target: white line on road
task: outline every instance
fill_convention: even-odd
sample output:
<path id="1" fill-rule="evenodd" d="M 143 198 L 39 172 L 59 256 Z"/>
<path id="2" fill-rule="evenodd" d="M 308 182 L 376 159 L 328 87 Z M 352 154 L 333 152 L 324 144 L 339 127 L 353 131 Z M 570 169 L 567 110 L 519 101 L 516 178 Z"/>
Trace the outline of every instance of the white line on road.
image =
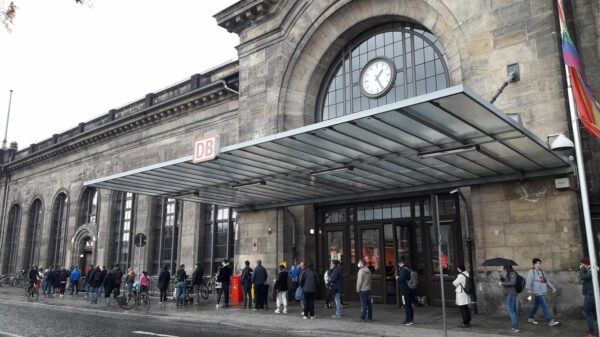
<path id="1" fill-rule="evenodd" d="M 6 332 L 4 332 L 0 331 L 0 337 L 24 337 L 22 336 L 13 334 Z"/>
<path id="2" fill-rule="evenodd" d="M 154 333 L 150 332 L 140 331 L 134 331 L 131 333 L 136 334 L 147 335 L 161 337 L 178 337 L 178 336 L 163 334 Z"/>

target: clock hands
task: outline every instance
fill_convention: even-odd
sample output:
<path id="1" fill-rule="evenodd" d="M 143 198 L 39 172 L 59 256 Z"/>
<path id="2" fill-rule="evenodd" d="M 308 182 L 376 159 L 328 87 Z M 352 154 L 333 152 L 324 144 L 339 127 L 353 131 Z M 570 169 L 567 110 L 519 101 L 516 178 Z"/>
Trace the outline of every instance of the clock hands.
<path id="1" fill-rule="evenodd" d="M 382 91 L 384 87 L 380 81 L 379 78 L 383 72 L 383 69 L 381 69 L 379 73 L 376 76 L 375 74 L 375 79 L 376 81 L 379 85 Z"/>

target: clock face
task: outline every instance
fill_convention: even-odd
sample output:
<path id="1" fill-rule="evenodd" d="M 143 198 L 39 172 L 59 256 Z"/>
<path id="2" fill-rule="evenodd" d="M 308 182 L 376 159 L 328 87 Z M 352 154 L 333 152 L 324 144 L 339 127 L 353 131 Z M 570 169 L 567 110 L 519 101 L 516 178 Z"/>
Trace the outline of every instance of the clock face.
<path id="1" fill-rule="evenodd" d="M 396 76 L 396 69 L 393 62 L 387 58 L 379 57 L 368 62 L 361 72 L 360 81 L 360 88 L 364 95 L 371 98 L 377 98 L 384 95 L 393 87 Z"/>

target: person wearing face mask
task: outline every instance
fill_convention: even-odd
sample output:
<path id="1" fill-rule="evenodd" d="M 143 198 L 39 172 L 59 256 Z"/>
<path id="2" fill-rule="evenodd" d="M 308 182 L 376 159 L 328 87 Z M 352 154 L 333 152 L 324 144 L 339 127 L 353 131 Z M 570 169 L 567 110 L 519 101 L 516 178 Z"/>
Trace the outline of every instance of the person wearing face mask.
<path id="1" fill-rule="evenodd" d="M 358 267 L 359 269 L 357 279 L 356 290 L 359 295 L 361 306 L 361 314 L 360 318 L 361 322 L 365 322 L 365 319 L 372 322 L 372 304 L 370 295 L 371 281 L 371 272 L 370 270 L 361 259 L 358 263 Z"/>

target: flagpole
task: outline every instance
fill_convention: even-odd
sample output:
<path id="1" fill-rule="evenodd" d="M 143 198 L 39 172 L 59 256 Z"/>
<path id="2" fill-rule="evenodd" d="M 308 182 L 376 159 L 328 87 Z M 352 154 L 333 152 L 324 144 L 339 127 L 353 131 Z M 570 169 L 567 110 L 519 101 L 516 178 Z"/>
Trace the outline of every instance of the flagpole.
<path id="1" fill-rule="evenodd" d="M 588 192 L 582 150 L 579 128 L 577 109 L 574 100 L 569 66 L 565 64 L 570 112 L 577 164 L 577 171 L 579 182 L 586 234 L 588 250 L 592 273 L 592 279 L 597 320 L 600 323 L 600 290 L 598 278 L 598 267 L 596 259 L 596 251 L 594 241 L 589 204 Z"/>
<path id="2" fill-rule="evenodd" d="M 6 126 L 4 138 L 2 144 L 2 150 L 6 150 L 7 148 L 7 138 L 8 126 L 10 114 L 12 98 L 13 91 L 14 90 L 10 89 L 10 93 L 9 100 L 7 116 Z"/>

